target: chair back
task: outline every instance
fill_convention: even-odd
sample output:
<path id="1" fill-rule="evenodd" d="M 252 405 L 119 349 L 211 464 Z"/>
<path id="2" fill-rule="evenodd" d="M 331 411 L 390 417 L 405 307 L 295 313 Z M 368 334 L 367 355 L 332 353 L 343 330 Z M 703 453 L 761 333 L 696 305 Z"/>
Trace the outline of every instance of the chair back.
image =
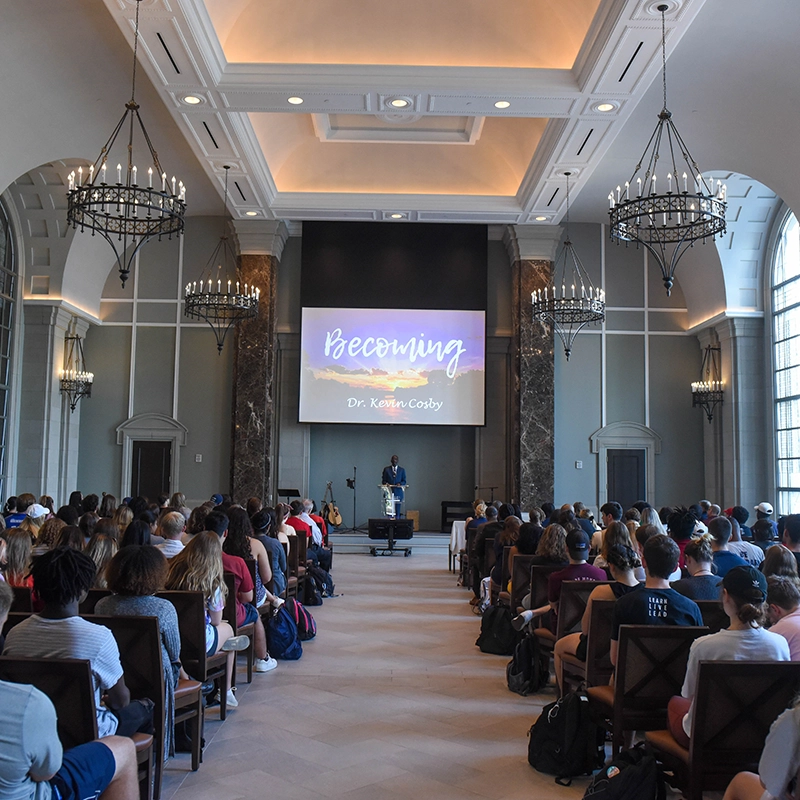
<path id="1" fill-rule="evenodd" d="M 506 591 L 510 578 L 510 562 L 511 546 L 505 546 L 503 550 L 501 568 L 501 576 L 500 585 L 501 591 Z"/>
<path id="2" fill-rule="evenodd" d="M 477 534 L 478 528 L 476 527 L 466 529 L 466 540 L 465 549 L 468 556 L 470 558 L 474 557 L 474 544 L 475 538 Z"/>
<path id="3" fill-rule="evenodd" d="M 84 601 L 79 606 L 79 614 L 82 616 L 94 614 L 94 612 L 97 602 L 105 597 L 109 596 L 112 594 L 111 590 L 105 589 L 90 589 Z"/>
<path id="4" fill-rule="evenodd" d="M 4 636 L 15 626 L 30 616 L 34 612 L 23 612 L 19 611 L 15 612 L 9 612 L 8 617 L 2 628 L 2 635 Z"/>
<path id="5" fill-rule="evenodd" d="M 287 577 L 291 576 L 298 577 L 299 558 L 298 537 L 296 536 L 288 536 L 289 543 L 287 557 L 287 569 L 288 573 Z"/>
<path id="6" fill-rule="evenodd" d="M 496 562 L 496 556 L 494 550 L 494 537 L 485 539 L 484 561 L 483 561 L 481 577 L 484 578 L 489 576 Z"/>
<path id="7" fill-rule="evenodd" d="M 616 600 L 592 600 L 590 623 L 587 640 L 585 678 L 587 686 L 607 685 L 614 671 L 610 658 L 610 642 L 612 629 L 613 613 Z"/>
<path id="8" fill-rule="evenodd" d="M 615 716 L 622 713 L 624 720 L 623 730 L 639 729 L 650 730 L 665 726 L 667 705 L 673 696 L 680 695 L 685 676 L 690 648 L 695 639 L 709 633 L 709 628 L 698 626 L 662 625 L 622 625 L 619 630 L 617 666 L 615 676 L 614 708 Z M 642 723 L 638 728 L 634 721 Z"/>
<path id="9" fill-rule="evenodd" d="M 556 634 L 559 639 L 566 635 L 581 631 L 582 618 L 585 611 L 589 596 L 596 586 L 603 585 L 608 585 L 608 581 L 577 581 L 563 581 L 561 585 L 561 592 L 558 605 L 557 622 L 557 629 Z"/>
<path id="10" fill-rule="evenodd" d="M 235 585 L 235 576 L 229 572 L 224 572 L 224 579 L 227 590 L 227 595 L 225 601 L 225 606 L 223 612 L 223 617 L 231 626 L 235 636 L 237 633 L 237 611 Z"/>
<path id="11" fill-rule="evenodd" d="M 565 568 L 566 564 L 549 564 L 545 565 L 531 565 L 531 608 L 538 608 L 548 603 L 548 584 L 549 574 Z"/>
<path id="12" fill-rule="evenodd" d="M 0 679 L 16 683 L 31 684 L 49 697 L 56 709 L 58 736 L 65 750 L 92 741 L 98 737 L 94 687 L 89 660 L 71 659 L 0 657 Z"/>
<path id="13" fill-rule="evenodd" d="M 178 616 L 181 644 L 181 662 L 188 674 L 201 681 L 206 681 L 207 664 L 205 630 L 205 599 L 202 592 L 194 591 L 166 590 L 158 593 L 157 596 L 170 601 L 175 608 Z"/>
<path id="14" fill-rule="evenodd" d="M 155 731 L 156 763 L 163 763 L 165 738 L 165 692 L 159 620 L 154 616 L 118 616 L 94 615 L 85 617 L 92 623 L 102 625 L 110 629 L 119 649 L 125 682 L 132 699 L 143 699 L 148 698 L 154 702 L 154 727 Z"/>
<path id="15" fill-rule="evenodd" d="M 700 609 L 703 620 L 704 626 L 708 627 L 711 633 L 715 633 L 723 629 L 727 629 L 730 623 L 730 619 L 725 612 L 722 605 L 721 600 L 701 600 L 696 602 Z"/>
<path id="16" fill-rule="evenodd" d="M 12 586 L 13 596 L 12 603 L 10 607 L 10 611 L 15 612 L 24 612 L 31 613 L 33 610 L 32 591 L 30 587 L 24 586 Z"/>
<path id="17" fill-rule="evenodd" d="M 531 590 L 531 561 L 534 556 L 526 554 L 516 554 L 511 563 L 511 579 L 512 589 L 510 601 L 510 606 L 514 614 L 521 606 L 521 601 Z"/>
<path id="18" fill-rule="evenodd" d="M 305 568 L 307 559 L 308 537 L 304 534 L 298 533 L 297 538 L 298 558 L 299 566 Z"/>
<path id="19" fill-rule="evenodd" d="M 701 661 L 699 665 L 690 748 L 690 784 L 698 790 L 724 789 L 735 774 L 744 770 L 756 772 L 767 734 L 774 720 L 789 706 L 800 689 L 800 664 L 791 662 Z"/>

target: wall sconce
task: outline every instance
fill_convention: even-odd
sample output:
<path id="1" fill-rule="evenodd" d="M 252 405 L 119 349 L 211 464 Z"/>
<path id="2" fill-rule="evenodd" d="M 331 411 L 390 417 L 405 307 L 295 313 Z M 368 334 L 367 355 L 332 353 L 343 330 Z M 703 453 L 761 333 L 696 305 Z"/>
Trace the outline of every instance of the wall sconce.
<path id="1" fill-rule="evenodd" d="M 708 345 L 705 349 L 701 369 L 701 381 L 691 383 L 693 406 L 703 408 L 710 424 L 713 417 L 713 411 L 717 404 L 722 404 L 724 392 L 720 366 L 721 350 L 719 346 Z"/>

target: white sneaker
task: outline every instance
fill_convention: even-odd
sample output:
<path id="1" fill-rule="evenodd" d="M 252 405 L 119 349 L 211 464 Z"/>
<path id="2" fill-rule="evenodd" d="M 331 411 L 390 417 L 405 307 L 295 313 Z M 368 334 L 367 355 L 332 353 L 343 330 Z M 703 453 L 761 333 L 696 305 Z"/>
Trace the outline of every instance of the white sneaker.
<path id="1" fill-rule="evenodd" d="M 232 690 L 228 690 L 226 694 L 226 699 L 227 709 L 237 708 L 239 704 L 237 698 Z"/>
<path id="2" fill-rule="evenodd" d="M 256 659 L 254 663 L 254 671 L 260 673 L 265 673 L 273 670 L 278 666 L 276 659 L 268 656 L 267 659 Z"/>

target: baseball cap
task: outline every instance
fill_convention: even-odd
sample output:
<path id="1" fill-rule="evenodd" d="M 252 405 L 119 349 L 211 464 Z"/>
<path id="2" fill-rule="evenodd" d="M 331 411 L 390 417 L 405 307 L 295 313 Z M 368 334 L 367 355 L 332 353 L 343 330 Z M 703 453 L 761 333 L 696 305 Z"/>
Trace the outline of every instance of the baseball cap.
<path id="1" fill-rule="evenodd" d="M 573 530 L 568 533 L 566 537 L 566 545 L 569 552 L 572 553 L 580 554 L 589 550 L 590 542 L 588 535 L 582 530 Z"/>
<path id="2" fill-rule="evenodd" d="M 751 566 L 738 566 L 731 569 L 723 578 L 722 585 L 730 594 L 740 599 L 754 603 L 761 603 L 766 600 L 767 590 L 767 580 L 763 573 Z"/>
<path id="3" fill-rule="evenodd" d="M 773 514 L 773 509 L 772 505 L 767 502 L 761 502 L 755 508 L 756 511 L 769 515 Z"/>
<path id="4" fill-rule="evenodd" d="M 49 509 L 37 503 L 33 503 L 28 509 L 27 512 L 27 516 L 32 518 L 36 518 L 47 515 L 49 513 Z"/>
<path id="5" fill-rule="evenodd" d="M 223 496 L 219 494 L 215 494 L 211 496 L 210 500 L 216 504 L 214 505 L 220 505 L 223 501 Z"/>

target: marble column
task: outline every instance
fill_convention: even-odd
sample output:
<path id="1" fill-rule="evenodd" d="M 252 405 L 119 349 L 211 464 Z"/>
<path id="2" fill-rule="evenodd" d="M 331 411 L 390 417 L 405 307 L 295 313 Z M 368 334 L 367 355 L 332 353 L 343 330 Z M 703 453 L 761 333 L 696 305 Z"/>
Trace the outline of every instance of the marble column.
<path id="1" fill-rule="evenodd" d="M 504 238 L 513 264 L 513 346 L 515 355 L 513 396 L 511 405 L 513 438 L 511 450 L 514 462 L 512 495 L 524 509 L 553 499 L 554 487 L 554 334 L 548 327 L 532 319 L 531 295 L 534 290 L 552 285 L 552 272 L 556 249 L 561 238 L 561 228 L 549 226 L 509 226 Z"/>
<path id="2" fill-rule="evenodd" d="M 241 502 L 253 495 L 271 503 L 270 486 L 272 475 L 272 436 L 275 407 L 276 290 L 278 266 L 288 234 L 287 226 L 281 221 L 239 220 L 234 223 L 239 249 L 239 267 L 242 281 L 261 289 L 259 312 L 257 316 L 236 326 L 234 342 L 233 407 L 233 423 L 231 457 L 231 487 L 234 498 Z"/>

